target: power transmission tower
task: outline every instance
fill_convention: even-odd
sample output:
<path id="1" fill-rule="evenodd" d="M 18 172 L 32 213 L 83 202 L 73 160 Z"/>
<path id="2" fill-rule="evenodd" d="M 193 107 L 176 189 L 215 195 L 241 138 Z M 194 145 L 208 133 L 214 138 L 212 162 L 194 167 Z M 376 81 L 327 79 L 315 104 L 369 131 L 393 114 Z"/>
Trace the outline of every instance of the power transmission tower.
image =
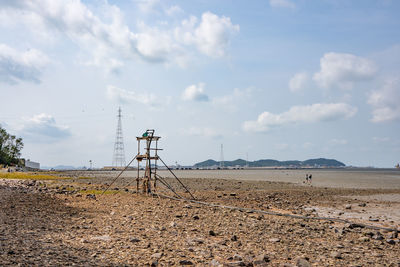
<path id="1" fill-rule="evenodd" d="M 121 113 L 121 109 L 119 106 L 118 113 L 118 123 L 117 127 L 116 136 L 114 147 L 114 151 L 113 160 L 112 166 L 121 167 L 125 166 L 126 165 L 125 158 L 124 146 L 122 130 L 122 124 L 121 120 L 122 116 Z"/>
<path id="2" fill-rule="evenodd" d="M 224 167 L 224 159 L 223 148 L 223 144 L 221 144 L 221 148 L 220 161 L 220 169 L 223 169 Z"/>

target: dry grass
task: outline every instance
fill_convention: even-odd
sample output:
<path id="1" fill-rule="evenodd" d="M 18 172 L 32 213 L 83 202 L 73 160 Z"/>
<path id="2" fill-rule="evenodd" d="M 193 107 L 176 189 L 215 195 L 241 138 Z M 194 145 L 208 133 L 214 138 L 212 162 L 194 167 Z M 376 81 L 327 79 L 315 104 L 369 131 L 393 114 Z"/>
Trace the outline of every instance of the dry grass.
<path id="1" fill-rule="evenodd" d="M 6 172 L 4 173 L 0 173 L 0 178 L 5 179 L 20 179 L 39 180 L 52 180 L 67 179 L 71 179 L 69 178 L 61 177 L 53 175 L 44 174 L 40 174 L 35 172 L 14 172 L 10 173 Z"/>

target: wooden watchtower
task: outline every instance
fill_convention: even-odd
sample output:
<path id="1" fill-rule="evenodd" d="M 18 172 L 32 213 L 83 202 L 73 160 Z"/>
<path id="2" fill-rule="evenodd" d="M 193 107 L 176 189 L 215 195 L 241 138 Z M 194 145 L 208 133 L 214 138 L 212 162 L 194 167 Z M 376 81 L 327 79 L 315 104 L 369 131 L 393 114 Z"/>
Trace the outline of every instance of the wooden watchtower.
<path id="1" fill-rule="evenodd" d="M 136 177 L 137 185 L 137 192 L 140 193 L 140 183 L 142 180 L 142 193 L 152 193 L 152 191 L 156 191 L 157 171 L 157 161 L 160 159 L 158 155 L 158 151 L 163 150 L 158 148 L 158 141 L 161 137 L 154 135 L 155 129 L 149 129 L 141 136 L 136 138 L 138 142 L 138 153 L 136 157 L 137 163 L 137 179 Z M 143 177 L 140 177 L 140 162 L 146 161 L 145 171 Z M 145 143 L 144 152 L 142 155 L 141 148 L 141 144 L 142 140 Z"/>

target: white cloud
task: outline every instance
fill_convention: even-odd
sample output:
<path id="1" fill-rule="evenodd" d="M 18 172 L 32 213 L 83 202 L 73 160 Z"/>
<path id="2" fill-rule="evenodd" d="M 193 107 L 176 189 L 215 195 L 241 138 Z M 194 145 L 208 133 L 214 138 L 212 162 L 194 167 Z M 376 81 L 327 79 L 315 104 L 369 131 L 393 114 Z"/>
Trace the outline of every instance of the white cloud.
<path id="1" fill-rule="evenodd" d="M 108 68 L 110 72 L 116 72 L 123 66 L 125 61 L 134 60 L 138 57 L 146 61 L 155 62 L 176 63 L 184 67 L 185 57 L 190 53 L 190 49 L 195 48 L 205 55 L 215 57 L 224 56 L 233 34 L 239 31 L 239 25 L 233 25 L 228 17 L 221 17 L 209 12 L 204 13 L 198 25 L 198 20 L 195 16 L 189 20 L 195 23 L 188 25 L 185 20 L 178 27 L 167 29 L 147 26 L 142 22 L 138 24 L 138 31 L 132 31 L 124 21 L 124 16 L 118 7 L 104 3 L 105 20 L 96 15 L 84 4 L 79 0 L 54 1 L 50 0 L 37 0 L 35 1 L 10 1 L 0 6 L 0 21 L 12 21 L 16 23 L 22 23 L 35 34 L 47 32 L 49 36 L 65 36 L 76 43 L 90 55 L 84 64 Z M 139 2 L 139 8 L 149 11 L 155 7 L 159 1 L 149 0 Z M 177 12 L 180 8 L 176 6 L 168 11 Z"/>
<path id="2" fill-rule="evenodd" d="M 39 51 L 34 49 L 29 50 L 21 52 L 14 49 L 4 44 L 0 44 L 0 81 L 13 84 L 23 81 L 26 81 L 38 83 L 40 82 L 40 78 L 43 68 L 47 65 L 49 61 L 46 55 Z"/>
<path id="3" fill-rule="evenodd" d="M 182 99 L 186 101 L 209 101 L 209 97 L 204 92 L 204 83 L 200 83 L 197 85 L 191 85 L 187 87 L 184 91 L 182 95 Z"/>
<path id="4" fill-rule="evenodd" d="M 177 5 L 174 5 L 170 7 L 165 10 L 165 13 L 169 16 L 176 16 L 174 15 L 180 14 L 184 12 L 182 8 L 181 7 Z"/>
<path id="5" fill-rule="evenodd" d="M 64 139 L 70 136 L 71 134 L 69 127 L 57 124 L 53 116 L 49 115 L 45 113 L 41 113 L 30 118 L 25 119 L 23 124 L 20 128 L 19 132 L 20 131 L 23 137 L 36 142 L 50 143 Z"/>
<path id="6" fill-rule="evenodd" d="M 312 123 L 324 121 L 331 121 L 348 118 L 352 117 L 357 111 L 356 108 L 344 103 L 318 103 L 306 106 L 294 106 L 284 113 L 278 114 L 273 114 L 269 112 L 264 112 L 259 115 L 256 121 L 246 121 L 243 126 L 244 130 L 250 132 L 266 132 L 272 128 L 289 124 L 304 123 Z"/>
<path id="7" fill-rule="evenodd" d="M 271 7 L 275 7 L 290 8 L 292 9 L 296 7 L 296 6 L 292 1 L 288 0 L 269 0 L 269 3 Z"/>
<path id="8" fill-rule="evenodd" d="M 144 13 L 149 13 L 155 10 L 156 7 L 160 4 L 160 0 L 139 0 L 138 6 L 140 10 Z"/>
<path id="9" fill-rule="evenodd" d="M 159 99 L 153 94 L 140 94 L 110 85 L 107 87 L 107 91 L 106 94 L 109 99 L 118 101 L 119 103 L 124 104 L 135 102 L 147 105 L 156 105 L 160 103 Z"/>
<path id="10" fill-rule="evenodd" d="M 336 53 L 330 52 L 332 53 L 326 53 L 320 60 L 320 71 L 314 74 L 313 79 L 318 85 L 324 88 L 328 88 L 336 86 L 346 89 L 352 89 L 354 82 L 368 80 L 375 76 L 377 69 L 374 63 L 367 59 L 350 54 Z"/>
<path id="11" fill-rule="evenodd" d="M 205 12 L 202 15 L 201 21 L 197 27 L 196 25 L 198 21 L 197 17 L 192 16 L 187 20 L 182 21 L 181 27 L 175 28 L 175 37 L 187 45 L 195 44 L 199 51 L 204 54 L 213 57 L 221 57 L 225 55 L 231 39 L 234 34 L 238 33 L 240 29 L 239 25 L 233 25 L 230 18 L 224 16 L 220 17 L 210 12 Z"/>
<path id="12" fill-rule="evenodd" d="M 212 138 L 217 139 L 222 137 L 223 136 L 221 132 L 212 128 L 204 127 L 191 127 L 189 128 L 181 129 L 180 132 L 181 134 L 186 135 L 195 136 L 199 136 L 208 138 Z"/>
<path id="13" fill-rule="evenodd" d="M 376 143 L 385 143 L 390 141 L 390 138 L 388 137 L 373 137 L 372 140 Z"/>
<path id="14" fill-rule="evenodd" d="M 369 94 L 368 103 L 373 107 L 372 115 L 373 115 L 371 120 L 374 122 L 380 122 L 391 121 L 400 119 L 400 106 L 399 102 L 400 98 L 400 79 L 398 78 L 386 79 L 384 86 L 381 89 L 373 91 Z"/>
<path id="15" fill-rule="evenodd" d="M 296 73 L 290 80 L 289 83 L 289 87 L 292 92 L 294 92 L 299 91 L 303 89 L 307 83 L 309 78 L 308 74 L 305 72 L 298 72 L 300 73 Z"/>

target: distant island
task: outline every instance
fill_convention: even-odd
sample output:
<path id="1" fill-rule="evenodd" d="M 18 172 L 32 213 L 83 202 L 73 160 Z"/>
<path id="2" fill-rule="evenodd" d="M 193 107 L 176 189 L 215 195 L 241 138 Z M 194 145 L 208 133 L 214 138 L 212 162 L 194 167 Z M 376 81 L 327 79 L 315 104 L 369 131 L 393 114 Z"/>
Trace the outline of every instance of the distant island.
<path id="1" fill-rule="evenodd" d="M 325 168 L 334 167 L 343 167 L 347 166 L 343 163 L 334 159 L 317 158 L 319 159 L 309 159 L 304 161 L 294 160 L 284 161 L 280 161 L 272 159 L 263 159 L 255 161 L 247 161 L 242 159 L 238 159 L 233 161 L 223 161 L 223 167 L 265 167 L 296 168 L 300 168 L 321 167 Z M 205 161 L 194 164 L 194 168 L 216 168 L 220 166 L 220 162 L 210 159 Z"/>

